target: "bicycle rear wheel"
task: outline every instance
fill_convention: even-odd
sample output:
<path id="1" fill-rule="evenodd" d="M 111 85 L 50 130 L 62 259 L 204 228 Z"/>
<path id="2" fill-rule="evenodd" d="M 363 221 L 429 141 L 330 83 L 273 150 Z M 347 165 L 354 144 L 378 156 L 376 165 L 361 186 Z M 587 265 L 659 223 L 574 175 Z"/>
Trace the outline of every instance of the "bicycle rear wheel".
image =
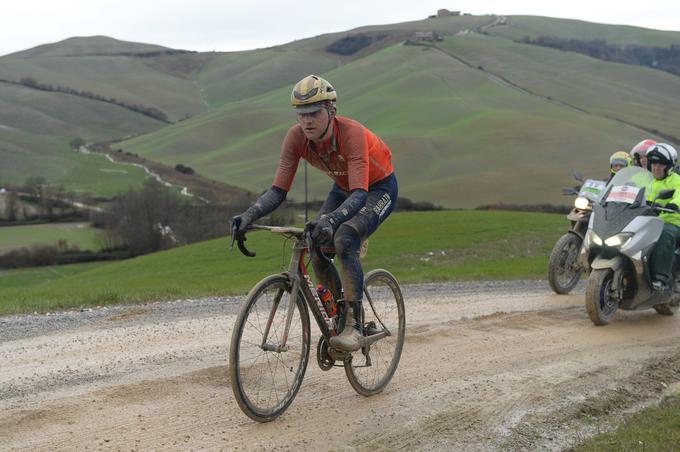
<path id="1" fill-rule="evenodd" d="M 394 374 L 398 365 L 403 347 L 405 328 L 405 312 L 403 298 L 398 282 L 392 274 L 385 270 L 377 269 L 365 275 L 363 308 L 364 312 L 364 335 L 370 335 L 388 331 L 389 335 L 368 346 L 354 353 L 352 359 L 344 363 L 346 375 L 352 387 L 361 395 L 370 396 L 381 392 L 390 381 Z"/>
<path id="2" fill-rule="evenodd" d="M 229 355 L 229 368 L 232 389 L 238 405 L 246 415 L 259 422 L 268 422 L 273 420 L 284 412 L 293 400 L 301 385 L 307 367 L 310 345 L 310 328 L 308 311 L 301 293 L 296 299 L 295 304 L 291 306 L 291 288 L 287 277 L 283 275 L 273 275 L 264 279 L 253 288 L 240 308 L 232 333 Z M 292 306 L 292 314 L 288 336 L 284 346 L 284 339 L 288 314 Z"/>

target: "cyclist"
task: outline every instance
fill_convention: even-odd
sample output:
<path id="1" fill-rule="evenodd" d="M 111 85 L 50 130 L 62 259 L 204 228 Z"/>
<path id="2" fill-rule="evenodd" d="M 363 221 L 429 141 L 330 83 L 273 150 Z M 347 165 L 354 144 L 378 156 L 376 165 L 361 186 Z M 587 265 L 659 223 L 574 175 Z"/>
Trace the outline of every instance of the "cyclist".
<path id="1" fill-rule="evenodd" d="M 609 178 L 607 182 L 611 180 L 617 172 L 623 168 L 628 167 L 632 165 L 632 160 L 630 156 L 627 152 L 623 151 L 617 151 L 610 156 L 610 174 Z"/>
<path id="2" fill-rule="evenodd" d="M 676 189 L 675 193 L 671 199 L 665 200 L 657 200 L 656 203 L 671 209 L 677 210 L 680 205 L 680 176 L 673 171 L 677 160 L 677 152 L 670 144 L 658 143 L 649 148 L 646 154 L 647 160 L 647 169 L 652 172 L 654 179 L 651 193 L 647 196 L 648 200 L 653 200 L 663 189 Z M 657 242 L 651 259 L 652 283 L 654 289 L 662 291 L 672 287 L 672 267 L 674 254 L 677 244 L 680 239 L 680 213 L 661 212 L 658 216 L 664 220 L 663 231 Z"/>
<path id="3" fill-rule="evenodd" d="M 232 226 L 243 232 L 250 223 L 274 210 L 284 201 L 292 183 L 301 158 L 328 175 L 334 182 L 315 220 L 309 222 L 306 227 L 315 243 L 333 244 L 341 265 L 340 277 L 332 263 L 313 255 L 312 264 L 319 281 L 330 289 L 337 300 L 341 299 L 343 289 L 346 308 L 346 326 L 340 335 L 331 338 L 331 347 L 347 351 L 354 351 L 360 348 L 363 283 L 363 272 L 359 259 L 361 244 L 390 215 L 396 204 L 398 188 L 391 160 L 391 151 L 381 139 L 357 121 L 336 115 L 337 92 L 327 80 L 311 74 L 298 82 L 291 92 L 291 103 L 297 115 L 297 123 L 288 130 L 282 145 L 278 167 L 272 186 L 249 209 L 232 219 Z"/>
<path id="4" fill-rule="evenodd" d="M 633 160 L 634 165 L 639 167 L 646 168 L 647 166 L 647 158 L 646 153 L 653 145 L 657 144 L 655 140 L 649 139 L 645 139 L 634 146 L 631 150 L 630 155 Z"/>

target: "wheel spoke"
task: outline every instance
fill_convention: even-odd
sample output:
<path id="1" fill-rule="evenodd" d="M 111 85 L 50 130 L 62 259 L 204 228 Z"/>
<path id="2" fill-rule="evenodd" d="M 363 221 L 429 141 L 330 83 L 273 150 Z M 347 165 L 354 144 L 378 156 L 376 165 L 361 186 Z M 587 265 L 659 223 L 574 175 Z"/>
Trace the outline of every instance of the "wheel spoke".
<path id="1" fill-rule="evenodd" d="M 241 409 L 250 417 L 259 421 L 268 421 L 283 413 L 295 396 L 301 384 L 308 360 L 309 344 L 304 341 L 309 338 L 309 319 L 303 316 L 300 306 L 301 300 L 294 306 L 293 318 L 288 332 L 287 349 L 280 349 L 286 329 L 286 319 L 291 300 L 288 283 L 284 276 L 276 275 L 263 280 L 252 292 L 238 316 L 236 325 L 233 331 L 232 344 L 230 348 L 230 366 L 232 378 L 232 389 Z M 268 345 L 266 351 L 260 347 L 266 330 L 269 334 L 266 341 Z M 280 303 L 274 304 L 278 297 Z M 274 305 L 277 309 L 272 312 Z"/>
<path id="2" fill-rule="evenodd" d="M 353 361 L 355 366 L 345 366 L 346 373 L 354 389 L 362 395 L 371 395 L 379 392 L 388 384 L 394 373 L 399 360 L 403 343 L 404 324 L 402 319 L 403 313 L 403 302 L 396 280 L 388 273 L 382 270 L 376 270 L 366 275 L 365 289 L 366 297 L 369 307 L 365 307 L 365 323 L 373 321 L 379 331 L 386 330 L 392 334 L 370 345 L 369 355 L 371 362 L 370 366 L 365 365 L 368 359 L 357 353 Z"/>

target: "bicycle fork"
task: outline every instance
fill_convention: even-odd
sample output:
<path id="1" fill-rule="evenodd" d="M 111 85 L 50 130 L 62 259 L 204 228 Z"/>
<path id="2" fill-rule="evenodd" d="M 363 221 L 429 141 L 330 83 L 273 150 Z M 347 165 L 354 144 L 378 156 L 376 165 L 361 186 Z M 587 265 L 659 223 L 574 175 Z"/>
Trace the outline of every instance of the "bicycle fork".
<path id="1" fill-rule="evenodd" d="M 281 342 L 278 346 L 267 341 L 272 323 L 285 290 L 281 289 L 278 290 L 276 295 L 267 321 L 260 348 L 265 351 L 269 351 L 279 353 L 288 351 L 288 347 L 287 342 L 297 299 L 299 295 L 299 290 L 300 284 L 299 279 L 296 278 L 293 283 L 293 287 L 291 293 L 291 299 L 286 314 L 286 318 L 285 327 Z"/>

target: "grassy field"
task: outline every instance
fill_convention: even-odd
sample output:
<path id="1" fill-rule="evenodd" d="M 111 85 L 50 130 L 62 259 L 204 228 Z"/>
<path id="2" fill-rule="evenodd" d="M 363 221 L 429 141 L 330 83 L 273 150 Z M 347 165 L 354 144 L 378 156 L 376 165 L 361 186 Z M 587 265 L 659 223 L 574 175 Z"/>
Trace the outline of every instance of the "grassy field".
<path id="1" fill-rule="evenodd" d="M 612 432 L 596 436 L 586 441 L 573 449 L 578 452 L 623 451 L 670 451 L 677 450 L 680 443 L 680 396 L 676 394 L 662 401 L 659 406 L 646 409 L 634 415 Z"/>
<path id="2" fill-rule="evenodd" d="M 673 44 L 680 44 L 680 33 L 676 31 L 666 31 L 622 25 L 612 25 L 567 19 L 563 19 L 535 16 L 509 16 L 511 20 L 511 26 L 492 27 L 487 31 L 491 34 L 517 40 L 527 37 L 549 36 L 583 40 L 603 39 L 612 44 L 632 44 L 667 47 Z"/>
<path id="3" fill-rule="evenodd" d="M 62 240 L 66 240 L 68 246 L 76 246 L 82 250 L 95 250 L 99 248 L 97 238 L 97 230 L 88 226 L 87 223 L 52 223 L 47 224 L 16 226 L 8 226 L 0 227 L 0 254 L 14 248 L 24 247 L 37 244 L 42 245 L 52 245 L 56 246 L 58 241 Z"/>
<path id="4" fill-rule="evenodd" d="M 91 156 L 75 153 L 68 144 L 74 137 L 79 136 L 89 141 L 97 141 L 155 129 L 159 122 L 113 105 L 88 100 L 69 95 L 32 90 L 17 86 L 0 83 L 0 153 L 2 160 L 0 167 L 0 185 L 8 184 L 21 185 L 31 176 L 42 176 L 51 184 L 62 185 L 67 189 L 107 196 L 126 190 L 131 185 L 140 186 L 145 177 L 143 170 L 111 163 L 99 156 Z"/>
<path id="5" fill-rule="evenodd" d="M 0 313 L 44 311 L 82 306 L 216 295 L 234 295 L 247 293 L 251 286 L 263 277 L 287 267 L 290 249 L 279 236 L 265 232 L 250 233 L 247 245 L 258 254 L 256 258 L 246 258 L 237 251 L 229 252 L 226 238 L 201 243 L 114 263 L 100 265 L 44 283 L 22 286 L 14 281 L 18 278 L 31 278 L 25 271 L 5 272 L 0 279 Z M 380 267 L 388 268 L 403 282 L 519 278 L 545 278 L 548 255 L 554 243 L 566 228 L 566 219 L 561 215 L 502 212 L 460 211 L 445 211 L 430 213 L 395 213 L 370 240 L 368 255 L 363 259 L 364 269 Z"/>
<path id="6" fill-rule="evenodd" d="M 94 263 L 73 264 L 67 265 L 38 267 L 14 270 L 0 270 L 0 291 L 11 289 L 21 290 L 33 286 L 39 286 L 45 284 L 86 271 L 91 270 L 100 266 L 108 264 L 105 262 L 92 262 Z"/>
<path id="7" fill-rule="evenodd" d="M 480 66 L 493 73 L 498 74 L 535 93 L 561 101 L 601 116 L 620 119 L 643 126 L 648 129 L 657 129 L 680 137 L 680 125 L 676 119 L 668 117 L 666 113 L 668 109 L 676 111 L 680 108 L 680 101 L 674 93 L 680 92 L 680 77 L 646 67 L 605 62 L 576 53 L 517 43 L 502 38 L 474 34 L 448 39 L 442 47 L 463 58 L 474 66 Z M 625 149 L 632 147 L 629 143 L 623 143 Z"/>

